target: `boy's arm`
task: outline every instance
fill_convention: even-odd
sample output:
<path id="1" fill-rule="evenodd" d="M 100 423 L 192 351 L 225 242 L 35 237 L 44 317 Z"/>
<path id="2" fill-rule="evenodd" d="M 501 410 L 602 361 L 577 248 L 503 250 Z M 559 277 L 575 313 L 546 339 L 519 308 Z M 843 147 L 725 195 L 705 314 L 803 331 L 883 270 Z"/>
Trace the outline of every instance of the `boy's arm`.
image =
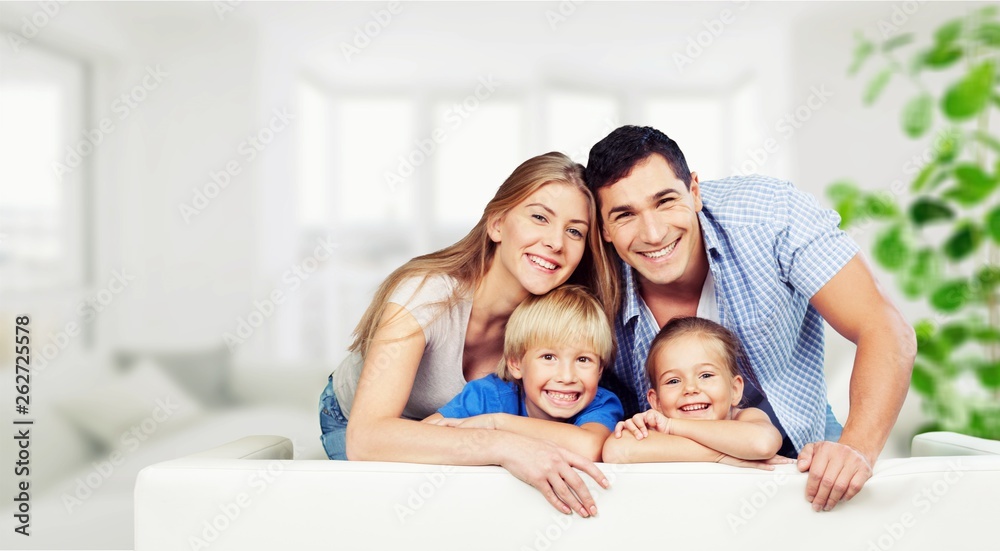
<path id="1" fill-rule="evenodd" d="M 773 457 L 781 447 L 782 437 L 764 412 L 754 407 L 739 411 L 733 420 L 698 420 L 671 418 L 668 427 L 669 434 L 684 437 L 710 448 L 734 457 L 750 460 L 763 460 Z"/>
<path id="2" fill-rule="evenodd" d="M 522 435 L 550 441 L 562 447 L 593 461 L 600 461 L 602 449 L 605 440 L 611 432 L 606 426 L 595 422 L 589 422 L 579 426 L 569 423 L 530 418 L 507 414 L 495 414 L 494 423 L 496 429 L 512 432 Z"/>

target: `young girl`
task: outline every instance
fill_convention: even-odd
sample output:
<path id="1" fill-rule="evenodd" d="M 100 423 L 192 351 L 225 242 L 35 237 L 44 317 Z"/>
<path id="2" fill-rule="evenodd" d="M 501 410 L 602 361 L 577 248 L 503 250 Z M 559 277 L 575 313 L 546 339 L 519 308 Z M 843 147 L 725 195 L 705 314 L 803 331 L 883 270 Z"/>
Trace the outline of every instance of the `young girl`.
<path id="1" fill-rule="evenodd" d="M 460 241 L 439 251 L 415 258 L 387 276 L 357 327 L 351 353 L 334 372 L 320 398 L 321 439 L 330 459 L 342 459 L 466 465 L 499 465 L 542 492 L 556 509 L 588 516 L 597 510 L 590 493 L 574 466 L 606 486 L 605 476 L 592 462 L 549 441 L 504 431 L 454 430 L 419 422 L 455 397 L 467 383 L 493 372 L 502 356 L 504 327 L 516 306 L 528 296 L 544 294 L 570 280 L 591 287 L 604 305 L 611 294 L 609 268 L 598 232 L 594 199 L 583 182 L 583 167 L 561 153 L 550 153 L 525 160 L 501 185 L 474 228 Z"/>
<path id="2" fill-rule="evenodd" d="M 646 395 L 651 409 L 619 424 L 604 445 L 604 461 L 624 463 L 666 461 L 713 461 L 736 465 L 773 469 L 773 464 L 792 461 L 776 455 L 782 443 L 781 435 L 763 411 L 755 408 L 739 408 L 745 382 L 738 369 L 742 353 L 738 338 L 723 326 L 702 317 L 675 318 L 667 323 L 652 342 L 646 365 L 651 387 Z"/>
<path id="3" fill-rule="evenodd" d="M 614 394 L 598 386 L 603 368 L 612 359 L 614 342 L 608 320 L 600 304 L 584 287 L 568 284 L 541 296 L 529 297 L 514 310 L 506 326 L 503 357 L 495 374 L 469 382 L 458 396 L 425 420 L 433 424 L 465 428 L 482 428 L 507 431 L 548 440 L 595 461 L 600 461 L 603 443 L 623 417 L 622 405 Z"/>

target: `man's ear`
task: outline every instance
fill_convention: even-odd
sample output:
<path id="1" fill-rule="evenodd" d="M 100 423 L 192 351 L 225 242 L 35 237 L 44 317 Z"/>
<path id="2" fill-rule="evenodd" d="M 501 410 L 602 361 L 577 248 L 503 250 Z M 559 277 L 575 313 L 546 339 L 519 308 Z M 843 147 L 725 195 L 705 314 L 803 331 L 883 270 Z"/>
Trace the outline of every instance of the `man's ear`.
<path id="1" fill-rule="evenodd" d="M 606 225 L 602 221 L 601 226 L 601 232 L 602 238 L 604 241 L 609 243 L 612 242 L 612 238 L 610 234 L 607 229 Z"/>
<path id="2" fill-rule="evenodd" d="M 700 196 L 700 189 L 698 176 L 697 172 L 691 172 L 691 183 L 689 189 L 689 191 L 692 196 L 694 203 L 696 212 L 700 212 L 702 210 L 703 206 L 702 200 Z"/>
<path id="3" fill-rule="evenodd" d="M 514 357 L 510 357 L 506 359 L 508 371 L 513 378 L 518 380 L 522 379 L 522 372 L 520 368 L 520 358 Z"/>
<path id="4" fill-rule="evenodd" d="M 651 408 L 661 413 L 656 391 L 652 388 L 647 391 L 647 400 Z"/>
<path id="5" fill-rule="evenodd" d="M 744 382 L 743 378 L 739 374 L 732 379 L 733 398 L 731 406 L 736 407 L 740 402 L 742 400 L 744 387 Z"/>

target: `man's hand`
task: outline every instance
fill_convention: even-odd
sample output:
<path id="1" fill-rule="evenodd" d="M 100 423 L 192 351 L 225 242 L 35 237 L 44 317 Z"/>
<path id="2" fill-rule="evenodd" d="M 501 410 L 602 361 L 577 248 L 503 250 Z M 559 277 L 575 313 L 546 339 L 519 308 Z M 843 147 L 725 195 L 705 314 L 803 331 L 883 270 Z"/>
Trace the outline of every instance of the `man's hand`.
<path id="1" fill-rule="evenodd" d="M 848 501 L 856 495 L 873 473 L 871 461 L 858 451 L 848 445 L 827 441 L 822 441 L 807 444 L 798 456 L 797 466 L 800 472 L 810 471 L 806 488 L 806 499 L 811 502 L 814 511 L 831 511 L 841 500 Z"/>

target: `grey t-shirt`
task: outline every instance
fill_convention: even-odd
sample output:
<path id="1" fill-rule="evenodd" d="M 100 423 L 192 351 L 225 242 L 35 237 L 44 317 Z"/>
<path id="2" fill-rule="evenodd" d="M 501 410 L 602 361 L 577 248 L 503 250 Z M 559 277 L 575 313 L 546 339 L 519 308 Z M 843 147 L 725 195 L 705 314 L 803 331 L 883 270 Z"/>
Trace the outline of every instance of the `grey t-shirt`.
<path id="1" fill-rule="evenodd" d="M 429 275 L 409 278 L 401 282 L 390 296 L 388 302 L 400 305 L 414 317 L 423 330 L 425 338 L 425 346 L 408 401 L 403 411 L 403 418 L 419 420 L 431 415 L 460 392 L 466 384 L 462 363 L 466 333 L 471 312 L 472 296 L 458 297 L 452 301 L 458 281 L 448 275 Z M 333 390 L 344 414 L 349 417 L 364 362 L 359 353 L 350 353 L 333 374 Z M 392 369 L 398 357 L 391 343 L 383 348 L 383 358 L 372 358 L 371 369 Z"/>

